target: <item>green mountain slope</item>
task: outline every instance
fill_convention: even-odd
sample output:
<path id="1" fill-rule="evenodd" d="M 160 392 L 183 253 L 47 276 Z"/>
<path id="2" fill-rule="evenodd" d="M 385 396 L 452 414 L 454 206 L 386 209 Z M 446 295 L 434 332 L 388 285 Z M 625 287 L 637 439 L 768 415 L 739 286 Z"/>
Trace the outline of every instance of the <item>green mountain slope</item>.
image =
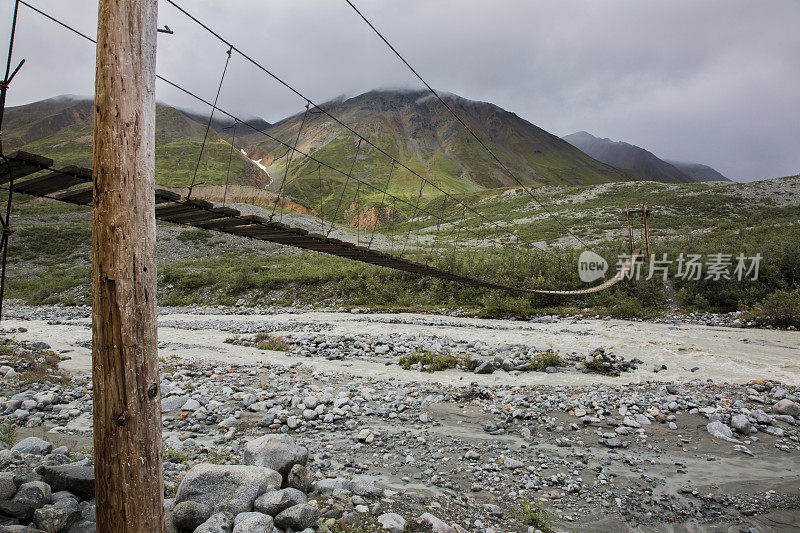
<path id="1" fill-rule="evenodd" d="M 695 181 L 699 182 L 714 181 L 732 181 L 710 166 L 698 163 L 693 163 L 681 162 L 670 160 L 664 160 L 668 163 L 674 166 L 680 170 Z"/>
<path id="2" fill-rule="evenodd" d="M 448 191 L 459 193 L 517 185 L 440 103 L 422 91 L 400 91 L 376 90 L 355 97 L 324 103 L 324 108 L 412 169 Z M 629 174 L 592 159 L 568 143 L 496 105 L 447 95 L 448 102 L 523 183 L 532 185 L 589 184 L 632 179 Z M 311 108 L 300 136 L 299 149 L 338 169 L 349 171 L 356 153 L 358 139 L 321 112 Z M 321 199 L 327 212 L 338 204 L 346 178 L 323 168 L 323 192 L 320 200 L 317 164 L 302 157 L 295 157 L 288 175 L 286 190 L 299 201 L 318 206 Z M 387 184 L 391 163 L 378 151 L 362 143 L 353 169 L 357 177 L 382 188 Z M 250 157 L 261 160 L 276 179 L 273 188 L 279 187 L 286 170 L 286 148 L 255 135 L 248 136 Z M 394 168 L 389 186 L 390 192 L 413 198 L 420 194 L 420 180 L 403 168 Z M 268 133 L 293 144 L 303 118 L 301 113 L 268 127 Z M 350 206 L 358 195 L 374 196 L 369 187 L 361 187 L 360 192 L 352 182 L 343 196 L 344 205 Z M 433 196 L 437 193 L 432 186 L 424 186 L 421 196 Z M 332 179 L 333 187 L 326 185 Z"/>
<path id="3" fill-rule="evenodd" d="M 4 151 L 23 150 L 53 158 L 57 167 L 72 164 L 92 166 L 92 100 L 62 96 L 26 105 L 7 108 L 3 125 Z M 156 182 L 161 185 L 181 187 L 190 185 L 197 162 L 206 126 L 194 120 L 178 109 L 159 103 L 156 110 Z M 230 158 L 230 183 L 257 184 L 267 182 L 266 175 L 235 149 L 231 158 L 229 144 L 212 129 L 209 134 L 196 181 L 205 185 L 224 184 Z"/>

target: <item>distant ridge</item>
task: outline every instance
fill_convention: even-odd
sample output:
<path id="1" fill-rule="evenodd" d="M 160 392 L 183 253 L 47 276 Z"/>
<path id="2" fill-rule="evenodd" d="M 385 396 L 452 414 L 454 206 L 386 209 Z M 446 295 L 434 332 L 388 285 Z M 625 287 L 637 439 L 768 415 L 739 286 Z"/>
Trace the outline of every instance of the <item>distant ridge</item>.
<path id="1" fill-rule="evenodd" d="M 705 181 L 728 180 L 709 166 L 692 163 L 675 163 L 662 160 L 654 154 L 641 147 L 624 142 L 594 136 L 585 131 L 581 131 L 562 137 L 568 142 L 599 161 L 634 173 L 638 178 L 668 183 L 684 183 Z"/>

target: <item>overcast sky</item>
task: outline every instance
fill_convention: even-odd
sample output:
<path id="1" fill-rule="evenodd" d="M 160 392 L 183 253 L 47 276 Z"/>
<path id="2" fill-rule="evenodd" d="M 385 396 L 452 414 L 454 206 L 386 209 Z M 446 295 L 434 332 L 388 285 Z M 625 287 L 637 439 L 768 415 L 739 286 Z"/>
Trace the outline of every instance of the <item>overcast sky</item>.
<path id="1" fill-rule="evenodd" d="M 754 2 L 750 0 L 497 0 L 353 0 L 433 87 L 472 99 L 492 102 L 555 134 L 565 135 L 579 130 L 643 146 L 663 158 L 706 163 L 733 179 L 744 180 L 800 174 L 800 2 L 789 0 Z M 180 0 L 186 9 L 318 103 L 342 94 L 353 95 L 378 87 L 418 87 L 414 77 L 342 0 Z M 93 91 L 94 46 L 22 6 L 14 58 L 28 60 L 9 91 L 9 106 L 62 94 L 90 95 Z M 162 0 L 158 23 L 169 25 L 176 34 L 159 36 L 157 72 L 213 100 L 227 49 Z M 220 107 L 274 121 L 301 110 L 303 102 L 234 54 L 223 88 Z M 95 37 L 97 2 L 86 0 L 27 0 L 90 35 Z M 159 83 L 158 99 L 175 105 L 197 108 L 196 103 Z M 3 35 L 9 35 L 12 1 L 2 2 Z"/>

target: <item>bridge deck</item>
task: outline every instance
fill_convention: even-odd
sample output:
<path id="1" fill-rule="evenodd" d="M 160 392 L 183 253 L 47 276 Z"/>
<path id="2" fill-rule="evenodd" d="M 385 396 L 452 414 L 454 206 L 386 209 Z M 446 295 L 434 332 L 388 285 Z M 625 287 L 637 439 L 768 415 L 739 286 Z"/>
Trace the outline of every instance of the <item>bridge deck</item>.
<path id="1" fill-rule="evenodd" d="M 550 291 L 521 288 L 483 280 L 412 261 L 390 254 L 273 221 L 256 216 L 242 214 L 237 210 L 202 200 L 185 198 L 173 192 L 162 189 L 155 189 L 155 213 L 156 219 L 315 251 L 394 269 L 461 283 L 473 286 L 539 294 L 572 295 L 598 292 L 619 282 L 638 258 L 638 250 L 631 258 L 627 266 L 614 277 L 595 287 L 574 291 Z M 10 189 L 15 192 L 50 198 L 61 201 L 86 206 L 92 206 L 93 187 L 84 185 L 92 183 L 92 169 L 71 165 L 58 170 L 52 169 L 53 161 L 41 156 L 20 151 L 5 157 L 5 163 L 0 162 L 0 185 L 12 182 Z M 49 172 L 34 177 L 24 178 L 43 171 Z"/>

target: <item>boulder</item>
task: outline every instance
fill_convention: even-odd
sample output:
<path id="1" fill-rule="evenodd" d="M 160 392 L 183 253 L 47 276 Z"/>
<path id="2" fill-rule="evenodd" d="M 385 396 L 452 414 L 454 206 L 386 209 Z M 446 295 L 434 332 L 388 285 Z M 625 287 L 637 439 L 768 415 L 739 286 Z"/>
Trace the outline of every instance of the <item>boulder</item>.
<path id="1" fill-rule="evenodd" d="M 273 533 L 273 518 L 264 514 L 256 512 L 240 513 L 235 519 L 234 524 L 233 533 Z"/>
<path id="2" fill-rule="evenodd" d="M 381 525 L 382 529 L 387 531 L 390 533 L 404 533 L 406 526 L 406 522 L 404 518 L 396 513 L 386 513 L 377 517 L 377 522 Z"/>
<path id="3" fill-rule="evenodd" d="M 0 475 L 0 500 L 8 500 L 12 498 L 17 491 L 17 487 L 14 481 L 14 477 L 13 473 L 9 472 L 2 472 Z"/>
<path id="4" fill-rule="evenodd" d="M 749 420 L 746 415 L 740 414 L 735 414 L 731 419 L 731 425 L 732 429 L 739 433 L 743 435 L 749 435 L 751 430 L 751 424 Z"/>
<path id="5" fill-rule="evenodd" d="M 492 374 L 495 370 L 494 366 L 491 362 L 486 361 L 479 363 L 476 367 L 474 371 L 475 374 Z"/>
<path id="6" fill-rule="evenodd" d="M 782 415 L 788 415 L 794 417 L 800 417 L 800 404 L 799 404 L 788 399 L 782 399 L 775 404 L 772 409 L 776 413 Z"/>
<path id="7" fill-rule="evenodd" d="M 295 464 L 291 469 L 288 476 L 287 476 L 285 484 L 287 488 L 294 488 L 304 493 L 308 493 L 311 483 L 311 478 L 306 467 L 300 464 Z"/>
<path id="8" fill-rule="evenodd" d="M 456 533 L 455 529 L 431 514 L 426 512 L 419 517 L 420 520 L 430 525 L 433 533 Z"/>
<path id="9" fill-rule="evenodd" d="M 161 400 L 161 404 L 162 412 L 167 412 L 175 410 L 180 409 L 189 401 L 189 396 L 169 396 Z"/>
<path id="10" fill-rule="evenodd" d="M 728 426 L 723 423 L 719 421 L 714 421 L 709 423 L 706 427 L 708 432 L 712 437 L 728 441 L 735 442 L 740 442 L 733 438 L 732 439 L 733 434 L 732 430 Z"/>
<path id="11" fill-rule="evenodd" d="M 49 503 L 51 498 L 51 490 L 48 484 L 39 481 L 32 481 L 21 485 L 12 500 L 8 501 L 0 501 L 0 513 L 17 518 L 24 521 L 30 520 L 33 515 L 35 510 L 40 508 Z"/>
<path id="12" fill-rule="evenodd" d="M 45 480 L 51 487 L 53 491 L 69 491 L 79 496 L 84 499 L 93 499 L 95 491 L 95 477 L 93 467 L 74 463 L 70 464 L 53 466 L 44 466 L 42 470 L 42 474 Z"/>
<path id="13" fill-rule="evenodd" d="M 258 497 L 254 504 L 254 509 L 259 512 L 273 517 L 290 507 L 306 503 L 307 499 L 306 495 L 302 492 L 293 488 L 287 488 L 281 490 L 268 492 Z"/>
<path id="14" fill-rule="evenodd" d="M 229 513 L 221 512 L 213 515 L 194 530 L 194 533 L 231 533 L 233 525 L 233 518 Z"/>
<path id="15" fill-rule="evenodd" d="M 275 526 L 282 529 L 286 529 L 290 528 L 295 531 L 301 531 L 307 528 L 311 528 L 315 526 L 321 514 L 318 508 L 312 505 L 306 504 L 300 504 L 289 508 L 278 514 L 274 519 Z"/>
<path id="16" fill-rule="evenodd" d="M 36 437 L 28 437 L 17 443 L 11 448 L 12 452 L 18 452 L 24 454 L 47 455 L 52 451 L 53 447 L 52 443 L 48 442 Z"/>
<path id="17" fill-rule="evenodd" d="M 33 515 L 33 521 L 37 528 L 48 533 L 67 533 L 72 526 L 81 520 L 81 509 L 77 500 L 70 498 L 64 498 L 53 504 L 44 506 L 36 510 Z"/>
<path id="18" fill-rule="evenodd" d="M 297 445 L 291 436 L 283 434 L 268 434 L 247 443 L 244 452 L 244 464 L 269 468 L 278 472 L 283 478 L 287 477 L 293 466 L 297 464 L 305 465 L 308 458 L 308 449 L 302 446 Z"/>
<path id="19" fill-rule="evenodd" d="M 176 504 L 172 511 L 172 520 L 174 525 L 179 529 L 184 530 L 193 531 L 212 516 L 212 510 L 208 505 L 189 500 L 181 502 Z"/>
<path id="20" fill-rule="evenodd" d="M 345 478 L 326 478 L 312 483 L 311 488 L 312 491 L 323 495 L 330 495 L 336 490 L 350 490 L 350 481 Z"/>
<path id="21" fill-rule="evenodd" d="M 281 476 L 276 471 L 266 467 L 247 465 L 217 465 L 206 463 L 201 463 L 192 468 L 180 484 L 175 500 L 176 504 L 186 501 L 193 501 L 207 505 L 216 513 L 223 511 L 235 516 L 243 512 L 252 511 L 254 501 L 261 495 L 268 491 L 280 488 Z"/>
<path id="22" fill-rule="evenodd" d="M 374 480 L 368 477 L 362 476 L 357 476 L 349 484 L 349 489 L 355 494 L 365 497 L 378 497 L 382 495 L 383 491 L 376 485 Z"/>

